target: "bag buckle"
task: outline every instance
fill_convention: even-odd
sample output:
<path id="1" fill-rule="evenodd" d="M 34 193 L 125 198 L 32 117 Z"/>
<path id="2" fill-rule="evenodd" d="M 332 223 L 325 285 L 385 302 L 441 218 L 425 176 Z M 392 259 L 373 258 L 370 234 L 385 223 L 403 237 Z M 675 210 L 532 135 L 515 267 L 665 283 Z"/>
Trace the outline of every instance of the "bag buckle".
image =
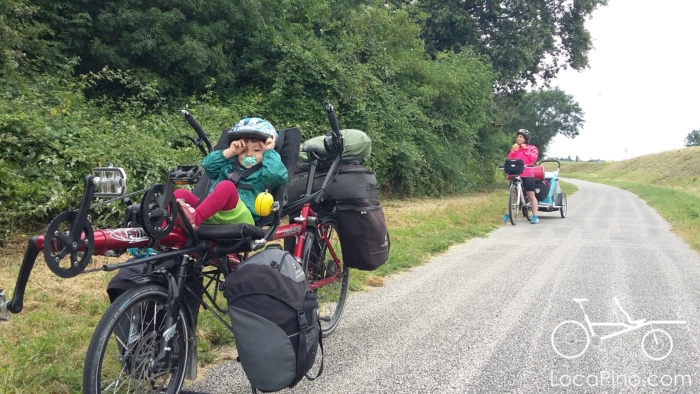
<path id="1" fill-rule="evenodd" d="M 297 312 L 298 320 L 300 328 L 300 331 L 305 331 L 308 327 L 308 323 L 305 316 L 305 312 L 302 310 L 298 311 Z"/>

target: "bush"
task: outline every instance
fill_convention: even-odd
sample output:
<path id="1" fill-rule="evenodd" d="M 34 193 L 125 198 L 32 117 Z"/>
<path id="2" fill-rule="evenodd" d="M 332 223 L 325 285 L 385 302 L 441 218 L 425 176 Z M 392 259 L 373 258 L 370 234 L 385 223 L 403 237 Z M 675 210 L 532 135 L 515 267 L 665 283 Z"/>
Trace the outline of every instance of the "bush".
<path id="1" fill-rule="evenodd" d="M 198 162 L 197 150 L 192 145 L 173 149 L 172 145 L 185 133 L 191 134 L 189 127 L 174 113 L 147 112 L 137 100 L 124 101 L 116 112 L 107 107 L 86 100 L 80 91 L 81 85 L 57 78 L 45 76 L 30 80 L 15 81 L 7 85 L 0 101 L 0 138 L 5 142 L 0 149 L 0 198 L 3 202 L 0 227 L 7 232 L 17 228 L 17 223 L 27 224 L 46 220 L 65 210 L 77 208 L 83 191 L 83 180 L 93 167 L 112 165 L 124 167 L 127 173 L 129 190 L 135 190 L 163 182 L 167 170 L 179 164 Z M 114 223 L 121 218 L 122 210 L 112 205 L 99 208 L 97 224 Z"/>

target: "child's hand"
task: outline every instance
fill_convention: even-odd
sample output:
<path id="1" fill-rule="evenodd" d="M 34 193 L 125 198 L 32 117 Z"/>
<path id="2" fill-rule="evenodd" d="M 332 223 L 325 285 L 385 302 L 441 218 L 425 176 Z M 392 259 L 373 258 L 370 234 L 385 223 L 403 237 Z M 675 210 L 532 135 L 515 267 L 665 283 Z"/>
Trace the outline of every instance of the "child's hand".
<path id="1" fill-rule="evenodd" d="M 265 141 L 264 149 L 265 151 L 276 148 L 275 147 L 276 140 L 275 136 L 271 136 L 273 137 L 268 138 L 266 142 Z"/>
<path id="2" fill-rule="evenodd" d="M 238 155 L 243 152 L 246 148 L 246 144 L 245 140 L 241 139 L 239 140 L 233 141 L 230 145 L 230 147 L 224 151 L 224 156 L 227 158 L 231 158 Z"/>

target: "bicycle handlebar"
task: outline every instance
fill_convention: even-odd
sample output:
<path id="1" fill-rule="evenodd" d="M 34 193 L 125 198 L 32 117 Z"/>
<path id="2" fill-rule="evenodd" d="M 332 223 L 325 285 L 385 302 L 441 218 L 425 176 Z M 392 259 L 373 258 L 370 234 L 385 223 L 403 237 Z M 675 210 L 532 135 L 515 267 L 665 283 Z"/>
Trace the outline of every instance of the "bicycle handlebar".
<path id="1" fill-rule="evenodd" d="M 340 131 L 337 119 L 334 108 L 332 104 L 328 102 L 326 102 L 326 110 L 329 121 L 331 128 L 332 131 L 336 138 L 340 138 Z"/>
<path id="2" fill-rule="evenodd" d="M 203 153 L 207 154 L 212 152 L 213 148 L 208 136 L 203 129 L 196 120 L 193 115 L 186 110 L 178 110 L 183 114 L 185 118 L 198 135 L 198 140 L 193 141 Z M 204 152 L 202 145 L 201 147 L 202 142 L 207 146 L 208 152 Z"/>

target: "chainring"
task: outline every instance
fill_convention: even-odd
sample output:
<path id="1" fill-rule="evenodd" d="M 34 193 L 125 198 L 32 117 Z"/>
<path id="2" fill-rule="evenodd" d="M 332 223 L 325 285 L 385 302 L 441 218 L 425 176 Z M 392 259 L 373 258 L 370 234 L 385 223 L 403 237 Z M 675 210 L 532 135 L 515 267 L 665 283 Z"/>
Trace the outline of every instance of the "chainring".
<path id="1" fill-rule="evenodd" d="M 94 252 L 94 235 L 92 227 L 89 221 L 85 220 L 83 228 L 73 239 L 70 235 L 70 230 L 78 217 L 78 211 L 67 211 L 58 215 L 50 224 L 44 237 L 43 248 L 44 256 L 48 266 L 53 273 L 62 278 L 71 278 L 76 276 L 83 272 L 89 263 Z M 68 255 L 70 259 L 68 263 L 61 267 L 61 262 Z M 60 226 L 68 222 L 68 226 Z"/>
<path id="2" fill-rule="evenodd" d="M 165 195 L 165 187 L 161 184 L 157 184 L 150 188 L 148 192 L 144 194 L 140 206 L 140 210 L 142 227 L 147 234 L 152 238 L 161 239 L 168 235 L 175 226 L 177 215 L 176 202 L 174 198 Z"/>

